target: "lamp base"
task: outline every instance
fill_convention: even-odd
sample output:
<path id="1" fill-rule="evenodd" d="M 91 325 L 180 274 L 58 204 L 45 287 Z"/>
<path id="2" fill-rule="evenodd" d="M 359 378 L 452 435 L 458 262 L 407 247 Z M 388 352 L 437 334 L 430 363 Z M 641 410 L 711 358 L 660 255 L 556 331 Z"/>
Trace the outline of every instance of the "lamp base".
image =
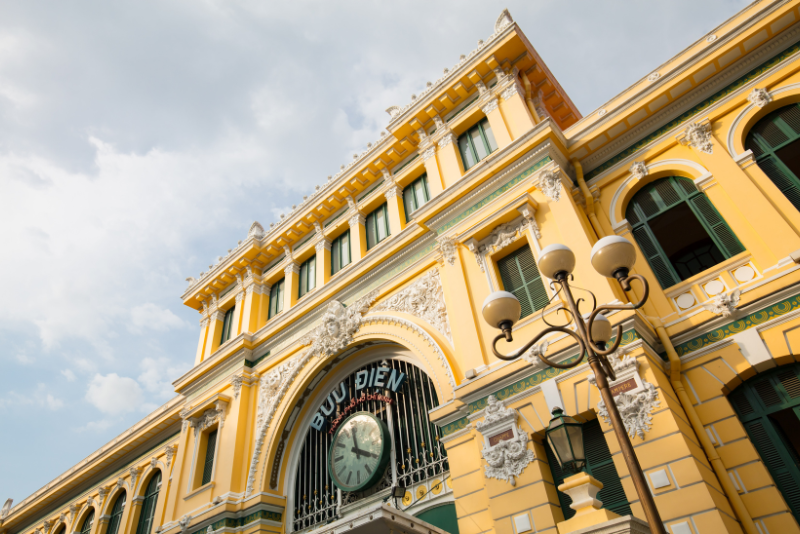
<path id="1" fill-rule="evenodd" d="M 579 473 L 568 478 L 557 488 L 571 497 L 573 502 L 570 507 L 577 512 L 572 518 L 557 524 L 559 534 L 568 534 L 619 518 L 619 515 L 609 510 L 602 508 L 602 502 L 595 497 L 603 487 L 603 483 L 586 473 Z"/>

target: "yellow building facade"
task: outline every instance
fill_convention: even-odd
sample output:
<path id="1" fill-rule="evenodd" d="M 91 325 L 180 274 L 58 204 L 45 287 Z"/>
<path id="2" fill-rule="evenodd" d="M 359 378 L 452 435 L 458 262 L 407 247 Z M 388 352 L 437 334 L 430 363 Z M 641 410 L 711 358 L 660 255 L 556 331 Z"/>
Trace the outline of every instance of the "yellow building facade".
<path id="1" fill-rule="evenodd" d="M 636 245 L 635 272 L 649 280 L 650 296 L 641 310 L 614 312 L 609 321 L 624 328 L 620 348 L 613 357 L 616 401 L 667 530 L 674 534 L 800 532 L 800 35 L 800 0 L 755 2 L 586 117 L 580 114 L 507 10 L 496 20 L 493 33 L 404 106 L 390 106 L 387 132 L 268 229 L 254 222 L 245 238 L 207 272 L 192 278 L 182 300 L 200 315 L 195 367 L 174 382 L 176 397 L 32 495 L 0 512 L 0 534 L 157 534 L 338 532 L 565 533 L 563 522 L 574 514 L 568 497 L 557 489 L 564 477 L 543 435 L 555 407 L 582 423 L 589 472 L 605 485 L 598 496 L 607 510 L 644 519 L 644 513 L 587 363 L 564 370 L 542 364 L 537 351 L 560 363 L 581 357 L 571 337 L 556 334 L 512 362 L 495 358 L 490 347 L 498 331 L 482 320 L 482 302 L 495 290 L 511 291 L 523 307 L 510 349 L 517 349 L 549 324 L 564 323 L 560 298 L 535 263 L 544 246 L 567 244 L 577 257 L 573 284 L 593 291 L 598 303 L 625 303 L 642 296 L 636 283 L 628 296 L 589 264 L 590 249 L 601 237 L 619 235 Z"/>

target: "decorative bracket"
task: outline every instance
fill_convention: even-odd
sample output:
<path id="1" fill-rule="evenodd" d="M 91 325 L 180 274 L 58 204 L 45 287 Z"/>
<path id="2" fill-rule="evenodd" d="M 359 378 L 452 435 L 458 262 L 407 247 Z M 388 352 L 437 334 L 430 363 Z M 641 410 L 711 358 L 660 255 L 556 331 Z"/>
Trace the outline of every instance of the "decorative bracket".
<path id="1" fill-rule="evenodd" d="M 515 487 L 515 477 L 520 475 L 528 464 L 534 461 L 535 457 L 534 453 L 527 448 L 528 436 L 516 423 L 518 415 L 517 411 L 511 408 L 506 408 L 503 402 L 497 399 L 495 395 L 490 395 L 488 399 L 488 405 L 485 409 L 484 420 L 477 422 L 475 426 L 484 438 L 483 456 L 488 464 L 485 468 L 485 477 L 506 481 Z"/>

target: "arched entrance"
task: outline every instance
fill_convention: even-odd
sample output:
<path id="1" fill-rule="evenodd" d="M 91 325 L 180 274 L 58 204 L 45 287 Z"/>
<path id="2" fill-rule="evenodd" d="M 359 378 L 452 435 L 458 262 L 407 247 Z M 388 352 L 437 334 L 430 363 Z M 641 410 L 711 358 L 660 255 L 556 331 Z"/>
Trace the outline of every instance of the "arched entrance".
<path id="1" fill-rule="evenodd" d="M 340 362 L 332 372 L 333 376 L 311 401 L 313 414 L 300 429 L 297 455 L 291 460 L 289 491 L 293 532 L 310 530 L 357 512 L 359 508 L 375 502 L 390 500 L 393 487 L 402 486 L 407 488 L 405 497 L 397 500 L 400 508 L 450 532 L 456 523 L 455 510 L 449 490 L 444 483 L 450 471 L 446 452 L 440 440 L 441 430 L 428 420 L 428 411 L 439 405 L 438 396 L 432 380 L 401 347 L 373 350 L 369 354 L 357 353 Z M 336 459 L 330 452 L 338 429 L 356 412 L 368 412 L 384 423 L 390 435 L 391 449 L 388 465 L 372 486 L 359 491 L 347 492 L 337 487 L 331 477 L 328 465 Z"/>
<path id="2" fill-rule="evenodd" d="M 774 369 L 751 378 L 728 396 L 730 401 L 753 443 L 795 518 L 800 518 L 800 364 L 793 364 Z"/>

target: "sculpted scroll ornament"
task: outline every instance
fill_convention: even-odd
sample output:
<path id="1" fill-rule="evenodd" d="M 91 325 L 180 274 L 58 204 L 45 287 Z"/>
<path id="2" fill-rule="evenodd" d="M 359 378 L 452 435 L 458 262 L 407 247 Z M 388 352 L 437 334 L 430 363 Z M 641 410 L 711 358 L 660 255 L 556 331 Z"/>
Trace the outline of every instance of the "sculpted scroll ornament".
<path id="1" fill-rule="evenodd" d="M 534 453 L 527 448 L 528 434 L 516 425 L 517 413 L 514 409 L 506 408 L 503 402 L 498 400 L 493 394 L 488 397 L 488 405 L 485 409 L 484 421 L 476 423 L 476 429 L 486 437 L 496 435 L 505 430 L 511 429 L 515 437 L 500 441 L 494 445 L 489 445 L 487 440 L 482 452 L 484 458 L 488 464 L 485 468 L 485 476 L 508 482 L 513 486 L 515 485 L 515 477 L 520 475 L 528 464 L 534 461 Z"/>
<path id="2" fill-rule="evenodd" d="M 241 389 L 243 381 L 243 377 L 240 375 L 235 375 L 231 377 L 230 382 L 232 386 L 234 393 L 234 399 L 238 399 Z"/>
<path id="3" fill-rule="evenodd" d="M 639 180 L 648 175 L 648 171 L 647 167 L 644 162 L 634 162 L 630 167 L 629 171 L 635 180 Z"/>
<path id="4" fill-rule="evenodd" d="M 346 308 L 342 303 L 334 300 L 330 302 L 322 319 L 322 323 L 300 339 L 300 345 L 310 345 L 309 352 L 320 357 L 328 357 L 343 349 L 352 342 L 352 338 L 360 326 L 363 314 L 367 312 L 377 296 L 377 291 L 372 291 Z"/>
<path id="5" fill-rule="evenodd" d="M 768 90 L 764 88 L 754 88 L 748 96 L 747 100 L 757 107 L 762 108 L 772 102 L 772 97 Z"/>
<path id="6" fill-rule="evenodd" d="M 542 192 L 550 201 L 557 202 L 559 201 L 562 188 L 561 180 L 558 171 L 546 170 L 540 174 L 539 178 L 538 187 Z"/>
<path id="7" fill-rule="evenodd" d="M 376 311 L 396 311 L 410 314 L 428 322 L 452 343 L 452 337 L 445 304 L 439 271 L 433 268 L 410 286 L 399 292 L 372 309 Z"/>
<path id="8" fill-rule="evenodd" d="M 685 141 L 687 145 L 700 151 L 709 154 L 713 154 L 713 148 L 711 127 L 708 122 L 702 122 L 689 124 L 684 133 Z"/>
<path id="9" fill-rule="evenodd" d="M 444 236 L 437 239 L 438 247 L 442 254 L 444 258 L 450 265 L 454 265 L 457 258 L 457 241 L 451 237 Z"/>
<path id="10" fill-rule="evenodd" d="M 705 309 L 723 317 L 728 317 L 735 311 L 740 299 L 741 291 L 737 289 L 728 293 L 720 293 L 714 296 L 711 301 L 703 304 Z"/>
<path id="11" fill-rule="evenodd" d="M 632 439 L 637 436 L 643 440 L 645 433 L 650 431 L 652 423 L 651 411 L 659 406 L 658 393 L 653 384 L 640 379 L 641 387 L 636 387 L 633 391 L 621 393 L 615 397 L 615 402 L 628 434 Z M 636 358 L 630 355 L 619 358 L 621 350 L 609 356 L 609 360 L 617 376 L 616 384 L 632 378 L 635 373 L 638 379 L 638 362 Z M 608 410 L 605 404 L 602 400 L 597 403 L 597 413 L 608 423 L 610 422 Z M 596 386 L 596 381 L 593 373 L 588 379 L 590 383 Z"/>

